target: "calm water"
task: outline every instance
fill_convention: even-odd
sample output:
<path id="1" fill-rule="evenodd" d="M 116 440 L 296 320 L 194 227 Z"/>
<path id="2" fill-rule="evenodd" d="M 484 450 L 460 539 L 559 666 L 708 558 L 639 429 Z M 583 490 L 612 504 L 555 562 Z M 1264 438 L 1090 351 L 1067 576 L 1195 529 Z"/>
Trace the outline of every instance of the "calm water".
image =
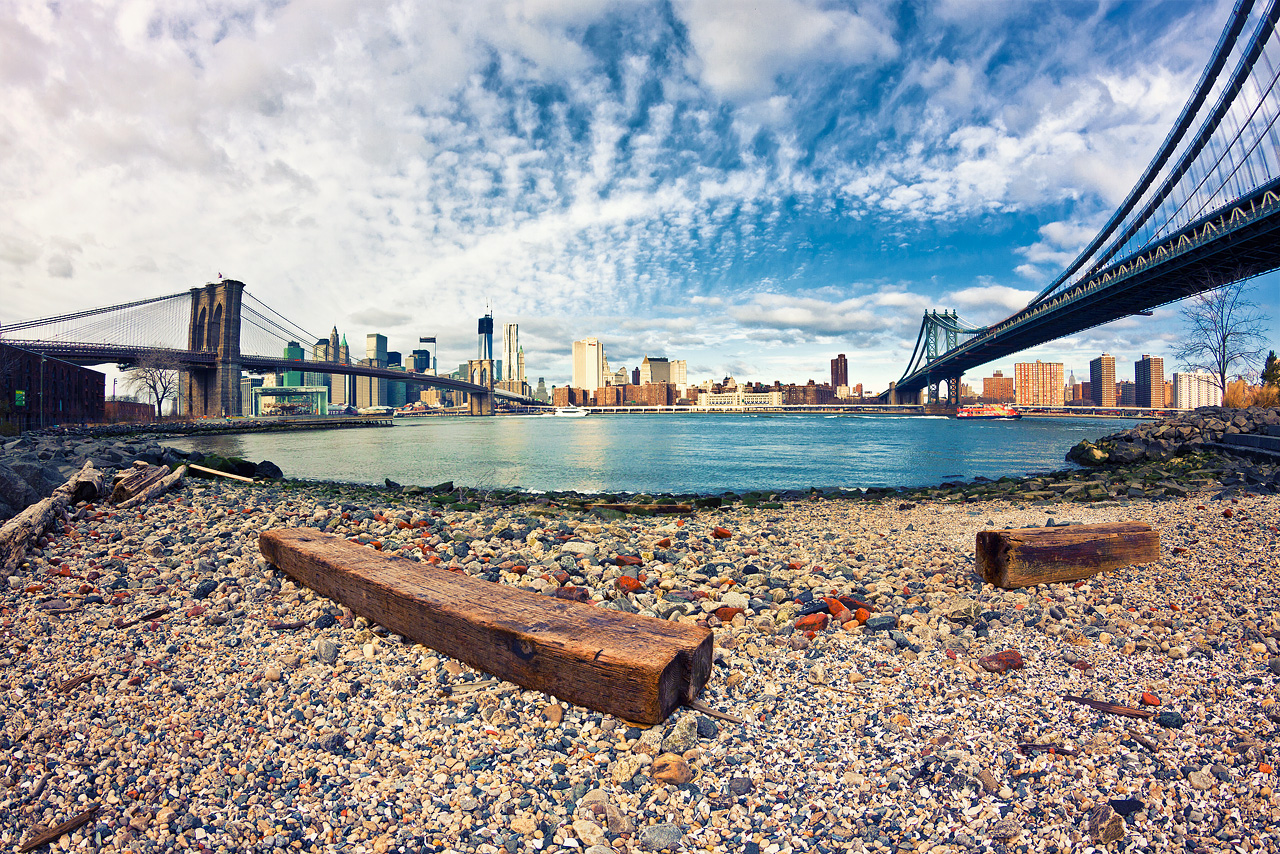
<path id="1" fill-rule="evenodd" d="M 1134 422 L 1099 418 L 1026 418 L 1016 422 L 972 422 L 938 417 L 706 414 L 594 415 L 582 419 L 549 416 L 399 419 L 393 428 L 234 435 L 166 440 L 175 447 L 277 463 L 288 477 L 381 484 L 386 477 L 402 484 L 433 485 L 450 479 L 466 486 L 597 492 L 708 492 L 820 487 L 913 486 L 978 476 L 994 478 L 1067 468 L 1063 455 L 1073 444 L 1123 429 Z"/>

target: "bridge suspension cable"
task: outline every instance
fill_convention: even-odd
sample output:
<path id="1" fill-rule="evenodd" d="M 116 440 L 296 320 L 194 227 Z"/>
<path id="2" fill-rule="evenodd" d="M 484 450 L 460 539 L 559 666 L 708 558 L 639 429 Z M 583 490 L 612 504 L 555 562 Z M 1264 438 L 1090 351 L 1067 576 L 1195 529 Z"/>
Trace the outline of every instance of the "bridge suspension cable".
<path id="1" fill-rule="evenodd" d="M 38 340 L 56 342 L 74 341 L 119 344 L 138 347 L 162 347 L 185 349 L 189 316 L 189 291 L 49 317 L 20 321 L 0 327 L 0 337 L 10 340 Z M 19 339 L 14 335 L 18 332 L 24 333 Z"/>

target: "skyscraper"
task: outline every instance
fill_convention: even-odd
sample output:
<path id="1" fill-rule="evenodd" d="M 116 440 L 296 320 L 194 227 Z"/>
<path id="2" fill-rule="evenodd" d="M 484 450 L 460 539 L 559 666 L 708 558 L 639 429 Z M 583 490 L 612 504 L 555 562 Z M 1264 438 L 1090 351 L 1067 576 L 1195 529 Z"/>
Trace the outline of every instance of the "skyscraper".
<path id="1" fill-rule="evenodd" d="M 604 368 L 605 364 L 604 347 L 596 338 L 592 337 L 573 342 L 572 387 L 593 392 L 604 385 Z"/>
<path id="2" fill-rule="evenodd" d="M 504 325 L 503 350 L 503 380 L 523 382 L 525 378 L 521 369 L 521 350 L 518 340 L 518 323 L 508 323 Z"/>
<path id="3" fill-rule="evenodd" d="M 1096 406 L 1105 407 L 1116 407 L 1115 358 L 1105 353 L 1090 362 L 1090 390 L 1092 403 Z"/>
<path id="4" fill-rule="evenodd" d="M 1165 405 L 1164 390 L 1163 359 L 1159 357 L 1154 357 L 1144 354 L 1141 359 L 1135 363 L 1135 395 L 1136 405 L 1140 407 L 1155 407 L 1160 408 Z"/>
<path id="5" fill-rule="evenodd" d="M 493 319 L 491 311 L 478 320 L 478 334 L 479 338 L 478 347 L 478 359 L 493 359 Z"/>
<path id="6" fill-rule="evenodd" d="M 1015 399 L 1017 405 L 1030 406 L 1064 406 L 1063 363 L 1045 363 L 1038 360 L 1034 363 L 1015 363 Z"/>
<path id="7" fill-rule="evenodd" d="M 831 385 L 833 389 L 837 389 L 842 386 L 848 386 L 848 365 L 846 355 L 842 353 L 831 360 Z"/>

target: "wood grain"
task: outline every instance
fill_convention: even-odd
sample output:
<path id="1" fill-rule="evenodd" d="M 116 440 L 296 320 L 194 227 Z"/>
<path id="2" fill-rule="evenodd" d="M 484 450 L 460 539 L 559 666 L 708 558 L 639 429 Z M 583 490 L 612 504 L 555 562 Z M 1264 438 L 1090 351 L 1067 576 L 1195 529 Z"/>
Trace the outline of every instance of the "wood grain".
<path id="1" fill-rule="evenodd" d="M 389 555 L 313 529 L 297 528 L 263 531 L 258 546 L 266 559 L 301 583 L 394 632 L 523 687 L 546 692 L 567 701 L 628 720 L 651 724 L 661 722 L 676 708 L 696 699 L 710 675 L 713 640 L 707 628 L 624 613 L 588 604 L 552 598 Z"/>
<path id="2" fill-rule="evenodd" d="M 1090 577 L 1098 573 L 1136 564 L 1150 563 L 1159 559 L 1160 534 L 1144 524 L 1133 522 L 984 531 L 978 532 L 976 540 L 976 566 L 984 580 L 997 586 L 1008 589 L 1051 583 L 1069 582 Z"/>

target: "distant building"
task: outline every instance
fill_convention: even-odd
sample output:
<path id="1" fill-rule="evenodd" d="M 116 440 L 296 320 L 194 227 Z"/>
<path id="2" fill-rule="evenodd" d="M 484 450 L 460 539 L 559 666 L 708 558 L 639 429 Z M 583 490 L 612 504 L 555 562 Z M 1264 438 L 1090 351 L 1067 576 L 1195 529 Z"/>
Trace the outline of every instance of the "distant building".
<path id="1" fill-rule="evenodd" d="M 303 370 L 298 370 L 287 370 L 283 372 L 277 385 L 287 387 L 301 387 L 304 383 Z M 304 350 L 298 341 L 289 341 L 283 351 L 284 358 L 291 361 L 301 362 L 305 360 Z"/>
<path id="2" fill-rule="evenodd" d="M 1015 363 L 1015 401 L 1017 405 L 1059 407 L 1064 405 L 1063 363 L 1046 363 L 1038 360 L 1034 363 Z"/>
<path id="3" fill-rule="evenodd" d="M 518 323 L 508 323 L 504 325 L 503 344 L 503 372 L 500 378 L 507 381 L 515 381 L 521 383 L 525 381 L 522 367 L 522 351 L 519 344 L 518 335 Z"/>
<path id="4" fill-rule="evenodd" d="M 1015 399 L 1014 377 L 1005 377 L 1001 370 L 995 370 L 992 377 L 983 378 L 983 389 L 982 396 L 985 401 L 995 403 L 1012 403 Z"/>
<path id="5" fill-rule="evenodd" d="M 388 380 L 370 377 L 356 377 L 356 387 L 355 404 L 357 408 L 364 408 L 390 405 L 389 400 Z M 359 363 L 370 367 L 384 368 L 388 367 L 387 339 L 385 335 L 370 332 L 366 337 L 366 358 Z"/>
<path id="6" fill-rule="evenodd" d="M 700 409 L 717 410 L 743 410 L 757 408 L 775 408 L 783 405 L 785 396 L 783 391 L 747 392 L 743 387 L 736 387 L 733 391 L 714 393 L 703 391 L 697 395 L 697 405 Z"/>
<path id="7" fill-rule="evenodd" d="M 546 386 L 544 377 L 539 377 L 536 389 L 532 396 L 536 400 L 546 403 L 550 402 L 550 397 Z"/>
<path id="8" fill-rule="evenodd" d="M 1150 408 L 1161 408 L 1165 405 L 1164 388 L 1163 359 L 1159 357 L 1154 357 L 1144 354 L 1141 359 L 1135 363 L 1135 392 L 1136 406 Z"/>
<path id="9" fill-rule="evenodd" d="M 604 385 L 604 370 L 605 360 L 604 347 L 598 339 L 592 337 L 573 342 L 573 357 L 571 386 L 576 389 L 593 390 Z"/>
<path id="10" fill-rule="evenodd" d="M 1117 405 L 1124 407 L 1137 407 L 1136 385 L 1129 381 L 1122 381 L 1115 384 L 1116 391 L 1115 395 Z"/>
<path id="11" fill-rule="evenodd" d="M 833 389 L 847 388 L 849 384 L 848 377 L 848 363 L 845 354 L 841 353 L 831 360 L 831 385 Z"/>
<path id="12" fill-rule="evenodd" d="M 411 371 L 418 373 L 428 373 L 431 369 L 431 355 L 429 351 L 424 349 L 418 349 L 411 352 L 408 365 L 406 367 Z"/>
<path id="13" fill-rule="evenodd" d="M 1105 353 L 1090 362 L 1090 386 L 1092 403 L 1096 406 L 1103 407 L 1113 407 L 1117 405 L 1115 370 L 1115 358 Z"/>
<path id="14" fill-rule="evenodd" d="M 671 379 L 670 362 L 665 358 L 644 356 L 640 366 L 640 386 L 658 382 L 669 383 Z"/>
<path id="15" fill-rule="evenodd" d="M 494 356 L 493 347 L 493 317 L 491 311 L 478 320 L 478 359 L 487 359 L 492 360 Z"/>
<path id="16" fill-rule="evenodd" d="M 1204 372 L 1174 372 L 1173 379 L 1175 400 L 1174 405 L 1177 409 L 1190 410 L 1205 406 L 1221 406 L 1222 392 L 1217 386 L 1213 376 Z"/>

